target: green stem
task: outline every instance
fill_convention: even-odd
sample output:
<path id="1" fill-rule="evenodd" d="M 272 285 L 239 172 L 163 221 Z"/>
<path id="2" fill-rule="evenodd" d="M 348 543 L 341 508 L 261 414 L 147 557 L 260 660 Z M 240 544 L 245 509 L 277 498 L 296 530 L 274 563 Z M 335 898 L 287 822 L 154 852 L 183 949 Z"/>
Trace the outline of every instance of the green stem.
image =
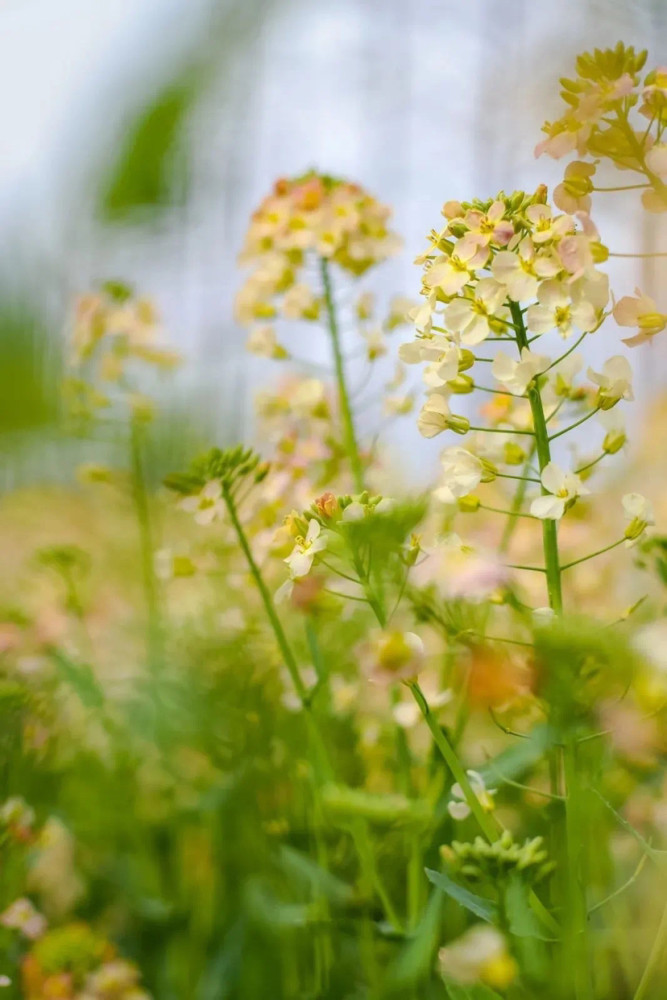
<path id="1" fill-rule="evenodd" d="M 576 744 L 570 738 L 563 751 L 563 762 L 566 791 L 566 804 L 565 817 L 567 856 L 567 908 L 568 918 L 565 924 L 565 944 L 567 959 L 573 969 L 574 993 L 575 1000 L 591 1000 L 593 992 L 588 943 L 588 922 L 583 865 L 584 846 L 585 842 L 584 813 L 579 777 L 580 763 L 577 759 Z"/>
<path id="2" fill-rule="evenodd" d="M 653 944 L 647 963 L 634 996 L 633 1000 L 642 1000 L 646 997 L 650 982 L 657 968 L 664 957 L 665 952 L 667 948 L 667 904 L 664 909 L 656 937 Z"/>
<path id="3" fill-rule="evenodd" d="M 572 567 L 580 564 L 594 558 L 611 550 L 623 543 L 626 539 L 624 537 L 599 550 L 565 564 L 561 567 L 561 571 L 564 571 Z"/>
<path id="4" fill-rule="evenodd" d="M 310 697 L 300 674 L 299 668 L 277 613 L 270 593 L 252 553 L 247 537 L 240 521 L 234 500 L 227 486 L 223 482 L 223 497 L 239 543 L 260 596 L 283 659 L 291 678 L 298 697 L 304 709 L 306 721 L 315 751 L 315 763 L 323 780 L 332 780 L 332 770 L 319 729 L 313 717 Z"/>
<path id="5" fill-rule="evenodd" d="M 324 258 L 320 258 L 321 272 L 328 326 L 332 346 L 339 400 L 340 413 L 345 446 L 350 463 L 356 491 L 360 494 L 364 489 L 364 480 L 363 467 L 358 448 L 353 416 L 347 385 L 337 317 L 333 296 L 329 262 Z"/>
<path id="6" fill-rule="evenodd" d="M 542 526 L 548 594 L 550 607 L 559 615 L 562 611 L 562 598 L 557 533 L 557 522 L 551 519 L 543 519 Z M 532 413 L 536 447 L 540 472 L 551 462 L 550 445 L 545 416 L 539 388 L 533 382 L 527 390 Z M 528 346 L 527 335 L 519 303 L 511 301 L 510 308 L 516 329 L 516 338 L 519 351 Z M 542 486 L 542 494 L 545 495 L 549 492 Z"/>
<path id="7" fill-rule="evenodd" d="M 600 407 L 596 407 L 574 423 L 550 436 L 549 441 L 551 442 L 559 437 L 568 433 L 588 420 L 592 418 L 595 414 L 599 412 Z"/>
<path id="8" fill-rule="evenodd" d="M 470 809 L 485 836 L 490 842 L 494 842 L 498 836 L 498 830 L 495 822 L 489 813 L 485 811 L 471 785 L 466 772 L 457 755 L 437 720 L 433 715 L 426 698 L 417 680 L 412 680 L 408 685 L 427 725 L 431 732 L 433 739 L 455 780 L 459 784 Z"/>
<path id="9" fill-rule="evenodd" d="M 139 527 L 141 564 L 147 616 L 147 649 L 149 666 L 154 670 L 160 662 L 162 629 L 154 562 L 155 546 L 147 483 L 144 464 L 143 427 L 136 419 L 132 419 L 130 427 L 130 451 L 133 497 Z"/>

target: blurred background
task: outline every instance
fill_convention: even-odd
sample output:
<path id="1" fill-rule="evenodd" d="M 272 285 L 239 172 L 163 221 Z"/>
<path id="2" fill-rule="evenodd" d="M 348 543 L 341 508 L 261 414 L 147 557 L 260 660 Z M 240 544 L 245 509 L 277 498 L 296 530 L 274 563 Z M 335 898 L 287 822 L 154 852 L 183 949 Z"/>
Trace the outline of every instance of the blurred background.
<path id="1" fill-rule="evenodd" d="M 268 378 L 268 365 L 244 353 L 242 332 L 233 321 L 233 297 L 239 282 L 236 258 L 251 211 L 277 178 L 314 167 L 357 180 L 395 208 L 395 227 L 405 240 L 405 252 L 372 279 L 380 295 L 419 294 L 418 272 L 411 263 L 429 229 L 437 225 L 442 201 L 559 182 L 563 164 L 532 157 L 542 121 L 559 114 L 558 77 L 570 72 L 575 54 L 588 47 L 613 45 L 619 38 L 641 49 L 664 37 L 667 9 L 663 0 L 568 0 L 549 5 L 514 0 L 240 0 L 0 0 L 0 81 L 4 98 L 1 106 L 0 211 L 4 250 L 0 262 L 0 429 L 4 485 L 60 474 L 68 465 L 53 446 L 64 338 L 73 296 L 107 277 L 130 281 L 157 301 L 171 341 L 187 358 L 168 397 L 177 427 L 184 410 L 224 441 L 251 435 L 253 392 Z M 595 216 L 609 249 L 639 252 L 667 246 L 667 234 L 627 196 L 610 195 Z M 660 300 L 661 260 L 624 262 L 617 295 L 630 293 L 636 282 Z M 667 345 L 659 340 L 634 361 L 647 399 L 661 384 L 657 354 L 664 360 Z M 393 430 L 395 443 L 409 446 L 417 470 L 423 449 L 412 419 Z M 606 358 L 616 333 L 610 323 L 590 351 Z M 652 50 L 648 61 L 660 64 L 663 53 Z"/>

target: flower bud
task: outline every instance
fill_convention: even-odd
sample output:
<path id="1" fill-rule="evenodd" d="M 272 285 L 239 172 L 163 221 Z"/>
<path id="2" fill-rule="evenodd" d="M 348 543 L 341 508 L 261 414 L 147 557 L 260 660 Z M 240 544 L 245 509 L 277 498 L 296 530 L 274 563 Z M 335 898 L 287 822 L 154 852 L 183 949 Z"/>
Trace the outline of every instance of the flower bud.
<path id="1" fill-rule="evenodd" d="M 458 509 L 462 512 L 476 512 L 480 506 L 480 498 L 472 494 L 470 494 L 457 500 Z"/>
<path id="2" fill-rule="evenodd" d="M 449 429 L 458 434 L 463 435 L 467 434 L 470 428 L 470 422 L 468 418 L 462 415 L 450 414 L 449 415 L 446 422 Z"/>
<path id="3" fill-rule="evenodd" d="M 497 476 L 498 470 L 491 462 L 483 458 L 481 460 L 483 469 L 481 483 L 488 483 L 494 481 Z"/>
<path id="4" fill-rule="evenodd" d="M 624 534 L 624 538 L 627 540 L 635 540 L 643 534 L 647 527 L 647 522 L 636 516 L 626 527 Z"/>
<path id="5" fill-rule="evenodd" d="M 526 458 L 526 453 L 519 445 L 514 442 L 509 442 L 504 445 L 503 451 L 504 457 L 504 462 L 507 464 L 516 466 L 524 463 Z"/>
<path id="6" fill-rule="evenodd" d="M 322 518 L 327 519 L 335 517 L 340 511 L 340 505 L 336 496 L 330 492 L 326 492 L 315 500 L 314 506 Z"/>
<path id="7" fill-rule="evenodd" d="M 605 437 L 603 441 L 603 451 L 608 454 L 616 454 L 626 443 L 627 437 L 624 430 L 611 430 Z"/>
<path id="8" fill-rule="evenodd" d="M 472 368 L 475 362 L 475 356 L 472 352 L 464 348 L 460 350 L 458 366 L 459 373 L 461 373 Z"/>
<path id="9" fill-rule="evenodd" d="M 474 381 L 470 376 L 459 374 L 455 378 L 450 380 L 447 384 L 450 390 L 455 394 L 468 394 L 474 391 Z"/>

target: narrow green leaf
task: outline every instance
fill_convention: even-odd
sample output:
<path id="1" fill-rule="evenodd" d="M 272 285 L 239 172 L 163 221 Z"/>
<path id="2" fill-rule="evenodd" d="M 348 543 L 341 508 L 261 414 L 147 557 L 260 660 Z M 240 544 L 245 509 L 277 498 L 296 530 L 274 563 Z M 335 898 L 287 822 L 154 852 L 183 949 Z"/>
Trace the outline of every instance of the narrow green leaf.
<path id="1" fill-rule="evenodd" d="M 498 910 L 496 904 L 489 900 L 475 894 L 454 882 L 447 874 L 426 868 L 425 872 L 430 882 L 479 918 L 493 924 L 498 918 Z"/>

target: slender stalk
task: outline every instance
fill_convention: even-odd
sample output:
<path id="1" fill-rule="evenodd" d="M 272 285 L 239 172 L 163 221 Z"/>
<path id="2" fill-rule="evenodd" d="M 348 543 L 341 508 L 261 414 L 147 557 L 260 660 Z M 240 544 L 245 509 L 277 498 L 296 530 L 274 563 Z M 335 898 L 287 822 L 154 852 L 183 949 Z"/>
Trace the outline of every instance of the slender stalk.
<path id="1" fill-rule="evenodd" d="M 314 762 L 323 780 L 332 780 L 332 768 L 319 729 L 313 716 L 309 694 L 300 674 L 299 668 L 275 608 L 273 600 L 253 555 L 246 535 L 239 518 L 235 502 L 228 487 L 223 482 L 223 497 L 239 543 L 262 601 L 266 615 L 272 629 L 282 656 L 283 661 L 289 673 L 298 697 L 304 709 L 306 721 L 315 753 Z"/>
<path id="2" fill-rule="evenodd" d="M 324 258 L 320 258 L 320 265 L 329 333 L 331 340 L 338 391 L 340 414 L 345 446 L 350 463 L 356 491 L 360 494 L 364 489 L 364 474 L 358 447 L 351 404 L 345 376 L 345 370 L 336 311 L 333 296 L 329 262 Z"/>
<path id="3" fill-rule="evenodd" d="M 607 552 L 615 548 L 621 544 L 627 539 L 622 538 L 605 547 L 587 555 L 579 558 L 561 566 L 561 571 L 564 571 L 572 567 L 580 564 Z"/>
<path id="4" fill-rule="evenodd" d="M 646 997 L 650 982 L 664 957 L 667 946 L 667 904 L 664 909 L 656 937 L 653 944 L 647 963 L 634 996 L 633 1000 L 642 1000 Z"/>
<path id="5" fill-rule="evenodd" d="M 149 496 L 144 463 L 144 450 L 143 427 L 137 419 L 133 418 L 130 427 L 130 451 L 133 497 L 139 528 L 142 575 L 147 617 L 147 650 L 150 669 L 156 669 L 160 661 L 162 630 L 158 592 L 154 564 L 154 534 L 149 501 Z"/>
<path id="6" fill-rule="evenodd" d="M 562 611 L 562 598 L 557 533 L 557 522 L 551 519 L 543 519 L 542 526 L 548 594 L 550 607 L 559 615 Z M 534 382 L 527 391 L 531 408 L 540 473 L 551 461 L 550 445 L 545 416 L 539 388 Z M 527 335 L 520 306 L 515 302 L 510 302 L 510 308 L 516 329 L 516 338 L 519 351 L 528 346 Z M 542 487 L 543 496 L 549 492 Z"/>
<path id="7" fill-rule="evenodd" d="M 239 519 L 235 503 L 228 488 L 223 483 L 223 497 L 233 526 L 253 579 L 261 598 L 268 619 L 281 652 L 285 665 L 289 672 L 298 696 L 304 707 L 308 705 L 308 693 L 300 674 L 298 666 L 277 613 L 271 596 L 259 568 L 256 563 L 244 530 Z"/>
<path id="8" fill-rule="evenodd" d="M 596 407 L 574 423 L 550 436 L 549 441 L 553 441 L 559 437 L 568 433 L 585 422 L 593 417 L 600 409 L 600 407 Z"/>
<path id="9" fill-rule="evenodd" d="M 519 522 L 519 517 L 527 489 L 528 483 L 528 479 L 527 474 L 530 469 L 536 446 L 534 440 L 523 467 L 523 477 L 519 483 L 512 502 L 509 515 L 503 533 L 500 543 L 500 551 L 503 553 L 507 552 L 514 533 Z"/>
<path id="10" fill-rule="evenodd" d="M 583 866 L 583 854 L 585 839 L 584 807 L 579 779 L 580 763 L 577 759 L 576 744 L 571 738 L 566 744 L 563 754 L 563 763 L 566 792 L 565 822 L 567 853 L 567 904 L 568 919 L 565 923 L 564 942 L 572 968 L 575 1000 L 590 1000 L 593 996 L 593 989 L 588 946 L 588 923 Z"/>

